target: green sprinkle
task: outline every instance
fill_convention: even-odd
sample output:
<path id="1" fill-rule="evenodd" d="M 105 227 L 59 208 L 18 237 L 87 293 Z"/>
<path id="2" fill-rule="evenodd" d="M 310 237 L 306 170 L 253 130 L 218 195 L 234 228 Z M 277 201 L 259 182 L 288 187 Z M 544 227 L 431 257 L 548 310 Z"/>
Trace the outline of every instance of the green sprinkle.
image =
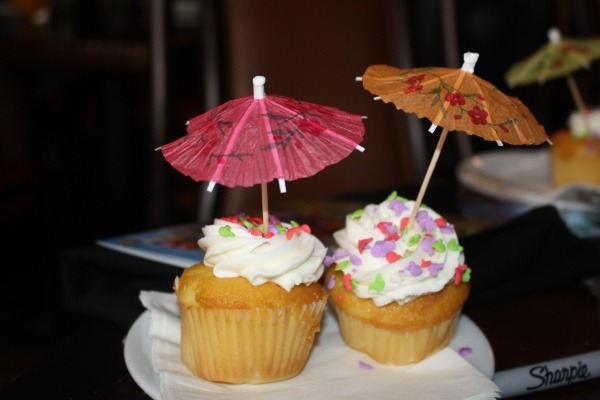
<path id="1" fill-rule="evenodd" d="M 462 281 L 465 282 L 469 282 L 471 278 L 471 269 L 469 268 L 467 268 L 464 272 L 462 276 Z"/>
<path id="2" fill-rule="evenodd" d="M 455 239 L 457 238 L 452 238 L 448 243 L 448 249 L 452 250 L 453 251 L 463 251 L 463 247 L 460 245 L 459 245 L 457 240 Z"/>
<path id="3" fill-rule="evenodd" d="M 235 237 L 235 235 L 231 230 L 231 226 L 229 225 L 225 225 L 219 228 L 219 233 L 221 236 L 228 237 Z"/>
<path id="4" fill-rule="evenodd" d="M 364 209 L 359 209 L 350 214 L 350 218 L 353 219 L 357 219 L 361 217 L 363 215 Z"/>
<path id="5" fill-rule="evenodd" d="M 255 227 L 253 223 L 250 221 L 246 219 L 240 219 L 244 226 L 248 229 L 253 228 Z"/>
<path id="6" fill-rule="evenodd" d="M 347 269 L 350 264 L 349 260 L 343 260 L 345 261 L 340 262 L 335 269 L 337 271 Z"/>
<path id="7" fill-rule="evenodd" d="M 446 247 L 444 244 L 442 239 L 438 239 L 432 246 L 433 249 L 441 253 L 446 251 Z"/>
<path id="8" fill-rule="evenodd" d="M 421 235 L 419 234 L 415 234 L 409 238 L 408 244 L 409 246 L 413 246 L 419 243 L 421 239 Z"/>
<path id="9" fill-rule="evenodd" d="M 293 220 L 291 220 L 290 223 L 293 227 L 297 227 L 300 226 L 299 223 Z"/>
<path id="10" fill-rule="evenodd" d="M 358 285 L 358 281 L 356 279 L 352 279 L 351 278 L 350 283 L 353 289 L 357 289 Z"/>
<path id="11" fill-rule="evenodd" d="M 380 272 L 376 276 L 374 281 L 369 284 L 369 289 L 372 290 L 379 292 L 379 291 L 383 290 L 385 286 L 385 282 Z"/>
<path id="12" fill-rule="evenodd" d="M 394 199 L 398 198 L 398 196 L 397 191 L 392 191 L 392 192 L 386 199 L 386 201 L 394 200 Z"/>

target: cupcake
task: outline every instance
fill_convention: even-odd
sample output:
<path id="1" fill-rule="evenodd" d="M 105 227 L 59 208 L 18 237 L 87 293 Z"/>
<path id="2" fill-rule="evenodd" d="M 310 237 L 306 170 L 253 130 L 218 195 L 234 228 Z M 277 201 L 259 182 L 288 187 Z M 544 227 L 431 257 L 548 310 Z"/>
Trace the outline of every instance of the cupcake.
<path id="1" fill-rule="evenodd" d="M 347 216 L 344 228 L 334 233 L 334 239 L 339 247 L 326 261 L 325 286 L 339 322 L 342 337 L 348 346 L 367 354 L 379 363 L 394 365 L 404 365 L 418 362 L 446 346 L 455 334 L 463 305 L 469 294 L 470 269 L 464 264 L 464 256 L 453 226 L 433 210 L 424 206 L 420 208 L 411 227 L 407 226 L 414 203 L 393 193 L 379 205 L 370 205 Z"/>
<path id="2" fill-rule="evenodd" d="M 327 295 L 319 281 L 324 269 L 323 262 L 327 249 L 310 231 L 309 226 L 281 222 L 272 218 L 265 234 L 261 220 L 242 215 L 216 219 L 213 224 L 203 227 L 203 236 L 198 243 L 205 252 L 204 262 L 186 269 L 174 284 L 181 312 L 181 355 L 183 364 L 195 375 L 209 381 L 233 383 L 262 383 L 283 380 L 299 374 L 306 364 L 327 303 Z"/>

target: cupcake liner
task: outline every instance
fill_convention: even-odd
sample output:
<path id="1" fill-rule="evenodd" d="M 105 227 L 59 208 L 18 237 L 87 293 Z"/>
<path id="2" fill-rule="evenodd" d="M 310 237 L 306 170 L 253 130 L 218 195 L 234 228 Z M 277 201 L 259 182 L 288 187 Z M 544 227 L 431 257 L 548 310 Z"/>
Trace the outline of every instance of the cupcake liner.
<path id="1" fill-rule="evenodd" d="M 445 347 L 454 335 L 456 331 L 461 313 L 460 309 L 448 318 L 435 325 L 414 331 L 395 331 L 375 326 L 353 317 L 334 305 L 339 323 L 341 335 L 348 346 L 367 354 L 381 364 L 404 365 L 417 362 Z"/>
<path id="2" fill-rule="evenodd" d="M 183 364 L 194 374 L 206 380 L 233 383 L 263 383 L 286 379 L 299 374 L 306 364 L 316 335 L 320 328 L 320 324 L 326 301 L 275 308 L 235 309 L 215 309 L 189 308 L 181 310 L 181 325 L 182 331 L 181 344 Z"/>

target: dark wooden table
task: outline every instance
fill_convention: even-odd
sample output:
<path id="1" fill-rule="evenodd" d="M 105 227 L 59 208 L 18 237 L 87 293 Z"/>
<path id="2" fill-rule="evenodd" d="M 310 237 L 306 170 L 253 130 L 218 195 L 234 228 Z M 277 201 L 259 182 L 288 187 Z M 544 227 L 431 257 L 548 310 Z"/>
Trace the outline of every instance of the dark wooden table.
<path id="1" fill-rule="evenodd" d="M 573 284 L 545 292 L 500 303 L 467 308 L 465 312 L 482 330 L 490 341 L 496 360 L 496 371 L 502 370 L 600 349 L 600 300 L 592 295 L 588 287 L 582 284 Z M 6 387 L 0 393 L 0 399 L 145 399 L 149 398 L 133 380 L 126 367 L 123 354 L 123 342 L 127 330 L 107 321 L 97 320 L 85 326 L 48 354 L 43 360 Z M 600 379 L 595 379 L 534 393 L 518 397 L 525 399 L 600 399 Z"/>

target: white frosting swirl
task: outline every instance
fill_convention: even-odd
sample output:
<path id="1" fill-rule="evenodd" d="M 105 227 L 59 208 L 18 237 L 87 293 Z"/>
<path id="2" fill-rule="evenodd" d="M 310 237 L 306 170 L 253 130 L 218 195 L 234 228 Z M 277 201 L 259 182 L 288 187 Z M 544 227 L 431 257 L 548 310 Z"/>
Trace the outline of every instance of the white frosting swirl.
<path id="1" fill-rule="evenodd" d="M 395 301 L 401 305 L 419 296 L 441 290 L 455 275 L 455 269 L 464 263 L 464 257 L 453 226 L 430 208 L 421 207 L 411 229 L 405 228 L 415 201 L 409 201 L 393 194 L 379 205 L 369 205 L 364 209 L 347 216 L 345 228 L 334 233 L 334 238 L 339 246 L 331 261 L 337 263 L 336 268 L 343 271 L 345 278 L 345 285 L 361 298 L 371 298 L 378 307 Z"/>
<path id="2" fill-rule="evenodd" d="M 593 138 L 600 139 L 600 109 L 595 108 L 593 109 L 586 110 L 585 115 L 578 111 L 573 111 L 568 118 L 567 123 L 569 132 L 575 137 L 580 138 Z"/>
<path id="3" fill-rule="evenodd" d="M 228 219 L 215 219 L 214 225 L 208 225 L 203 228 L 204 236 L 198 242 L 199 246 L 205 251 L 204 264 L 213 268 L 215 276 L 220 278 L 243 277 L 254 285 L 259 285 L 268 281 L 273 282 L 289 292 L 295 285 L 314 283 L 321 277 L 324 269 L 323 262 L 327 249 L 317 238 L 306 231 L 287 223 L 278 222 L 274 225 L 270 225 L 269 230 L 274 236 L 257 234 L 257 228 L 248 228 L 241 223 L 232 222 Z M 293 228 L 294 234 L 286 234 Z"/>

